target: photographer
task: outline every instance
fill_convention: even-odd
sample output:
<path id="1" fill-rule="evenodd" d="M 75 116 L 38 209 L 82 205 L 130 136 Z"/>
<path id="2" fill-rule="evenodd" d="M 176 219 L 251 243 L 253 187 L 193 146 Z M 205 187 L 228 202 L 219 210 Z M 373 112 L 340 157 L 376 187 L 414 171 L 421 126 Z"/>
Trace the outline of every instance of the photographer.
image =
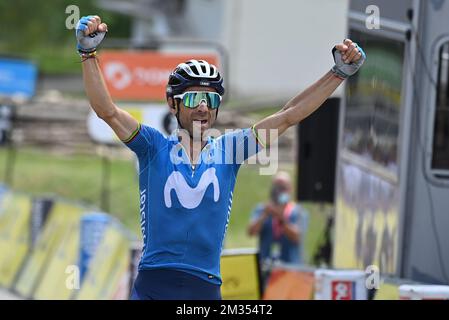
<path id="1" fill-rule="evenodd" d="M 289 174 L 285 172 L 279 172 L 273 179 L 271 188 L 270 201 L 266 204 L 259 204 L 252 213 L 251 221 L 247 232 L 252 236 L 259 235 L 259 245 L 260 259 L 263 264 L 275 260 L 290 264 L 303 264 L 303 244 L 308 223 L 308 214 L 300 205 L 295 203 L 291 200 L 292 186 Z"/>

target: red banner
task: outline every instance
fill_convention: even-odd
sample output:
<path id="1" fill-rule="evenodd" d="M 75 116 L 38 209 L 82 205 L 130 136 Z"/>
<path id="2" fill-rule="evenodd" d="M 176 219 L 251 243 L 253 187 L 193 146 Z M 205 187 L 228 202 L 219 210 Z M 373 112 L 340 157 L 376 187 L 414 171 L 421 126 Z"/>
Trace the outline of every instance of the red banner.
<path id="1" fill-rule="evenodd" d="M 309 300 L 313 299 L 314 281 L 314 277 L 313 273 L 279 269 L 274 269 L 271 274 L 266 287 L 263 298 L 265 300 Z"/>
<path id="2" fill-rule="evenodd" d="M 156 101 L 165 100 L 165 90 L 169 75 L 177 65 L 190 59 L 205 60 L 213 64 L 217 65 L 218 61 L 217 55 L 211 54 L 200 55 L 196 54 L 191 55 L 162 53 L 153 51 L 112 51 L 102 50 L 100 57 L 100 63 L 105 80 L 111 95 L 114 99 L 125 100 L 137 100 Z"/>

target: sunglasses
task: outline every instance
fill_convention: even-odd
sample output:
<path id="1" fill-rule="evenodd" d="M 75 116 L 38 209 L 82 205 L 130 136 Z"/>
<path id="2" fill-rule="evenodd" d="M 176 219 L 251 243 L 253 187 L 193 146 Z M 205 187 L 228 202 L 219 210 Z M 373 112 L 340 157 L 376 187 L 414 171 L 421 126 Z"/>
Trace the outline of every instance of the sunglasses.
<path id="1" fill-rule="evenodd" d="M 220 105 L 222 98 L 219 94 L 215 92 L 193 91 L 188 91 L 178 95 L 174 95 L 174 98 L 178 98 L 182 100 L 185 107 L 192 109 L 198 107 L 201 102 L 205 101 L 208 107 L 212 109 L 217 109 Z"/>

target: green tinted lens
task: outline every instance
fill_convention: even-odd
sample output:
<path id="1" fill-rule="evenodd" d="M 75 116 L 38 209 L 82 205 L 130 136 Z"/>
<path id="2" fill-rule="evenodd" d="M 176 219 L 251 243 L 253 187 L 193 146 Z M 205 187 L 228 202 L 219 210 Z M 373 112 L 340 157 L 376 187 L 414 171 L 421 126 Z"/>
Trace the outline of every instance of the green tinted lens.
<path id="1" fill-rule="evenodd" d="M 183 98 L 183 102 L 186 107 L 193 108 L 196 106 L 194 101 L 195 101 L 196 94 L 194 93 L 186 93 Z"/>
<path id="2" fill-rule="evenodd" d="M 199 105 L 202 100 L 205 100 L 209 108 L 215 109 L 219 107 L 220 103 L 220 97 L 218 93 L 208 92 L 186 92 L 183 98 L 183 103 L 186 107 L 191 108 L 195 108 Z"/>
<path id="3" fill-rule="evenodd" d="M 209 100 L 205 100 L 208 101 L 208 106 L 210 106 L 210 108 L 215 109 L 219 107 L 221 101 L 220 100 L 220 95 L 216 93 L 207 93 L 207 96 Z"/>

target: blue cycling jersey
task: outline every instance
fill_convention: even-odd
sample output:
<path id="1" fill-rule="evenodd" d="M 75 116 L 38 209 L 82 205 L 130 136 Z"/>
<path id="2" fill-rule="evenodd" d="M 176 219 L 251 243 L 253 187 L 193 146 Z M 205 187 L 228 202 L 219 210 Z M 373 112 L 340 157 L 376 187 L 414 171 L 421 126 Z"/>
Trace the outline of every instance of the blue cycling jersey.
<path id="1" fill-rule="evenodd" d="M 153 128 L 142 125 L 133 140 L 125 144 L 138 155 L 139 165 L 139 177 L 141 228 L 143 237 L 143 251 L 138 270 L 155 269 L 174 269 L 190 273 L 215 284 L 221 284 L 220 267 L 220 256 L 231 210 L 233 194 L 237 173 L 242 162 L 259 151 L 260 147 L 249 128 L 231 132 L 216 138 L 208 138 L 207 144 L 203 148 L 194 169 L 191 164 L 189 158 L 175 133 L 167 137 Z"/>

